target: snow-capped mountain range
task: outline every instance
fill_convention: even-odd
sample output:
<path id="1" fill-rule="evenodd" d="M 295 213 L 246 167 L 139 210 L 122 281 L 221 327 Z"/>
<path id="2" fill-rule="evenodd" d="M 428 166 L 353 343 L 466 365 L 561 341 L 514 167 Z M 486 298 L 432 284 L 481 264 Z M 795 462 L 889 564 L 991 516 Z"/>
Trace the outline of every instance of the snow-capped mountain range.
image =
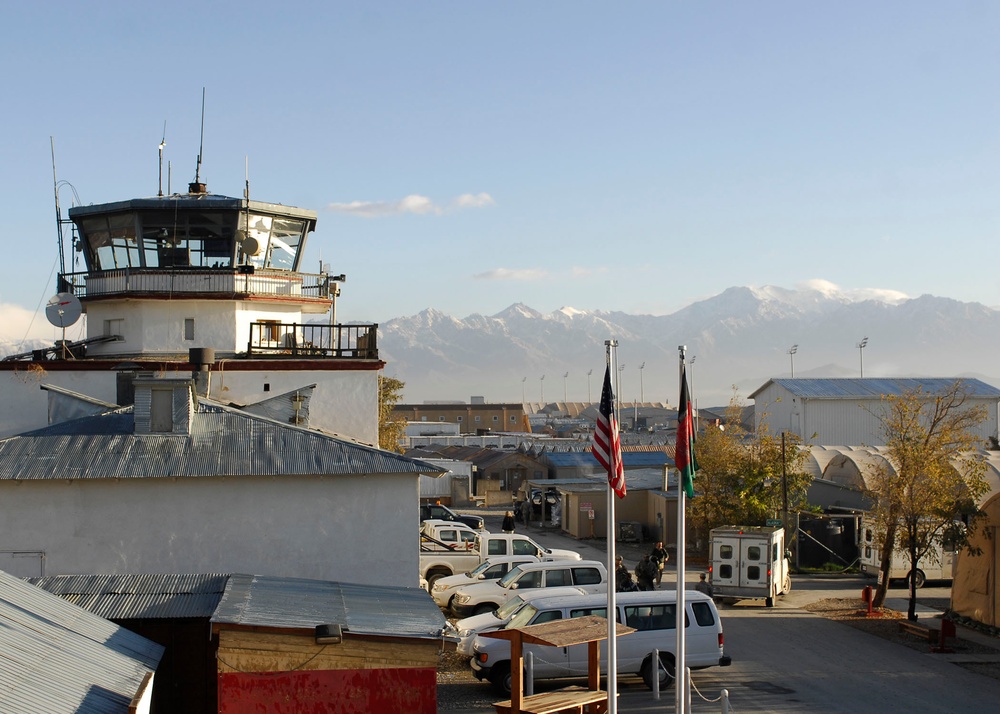
<path id="1" fill-rule="evenodd" d="M 795 289 L 736 287 L 665 316 L 583 311 L 565 307 L 545 315 L 519 303 L 491 316 L 473 314 L 460 319 L 429 308 L 413 316 L 392 319 L 380 325 L 379 353 L 387 363 L 386 374 L 405 381 L 404 402 L 467 400 L 478 395 L 491 402 L 599 400 L 605 365 L 605 339 L 618 339 L 621 400 L 667 401 L 675 405 L 678 395 L 678 345 L 686 345 L 693 392 L 701 407 L 726 405 L 735 387 L 743 399 L 772 377 L 802 377 L 859 377 L 863 368 L 865 377 L 975 377 L 999 386 L 1000 309 L 928 295 L 913 298 L 888 290 L 848 294 L 822 282 Z M 866 336 L 867 347 L 857 347 Z"/>

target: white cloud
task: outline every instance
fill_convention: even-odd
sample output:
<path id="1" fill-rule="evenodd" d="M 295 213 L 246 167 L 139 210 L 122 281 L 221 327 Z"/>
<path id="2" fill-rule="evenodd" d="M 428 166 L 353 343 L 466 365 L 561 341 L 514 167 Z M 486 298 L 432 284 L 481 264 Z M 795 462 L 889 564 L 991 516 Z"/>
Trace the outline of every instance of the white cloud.
<path id="1" fill-rule="evenodd" d="M 843 289 L 839 286 L 825 279 L 812 279 L 797 284 L 796 288 L 815 290 L 827 297 L 839 297 L 854 302 L 873 300 L 892 304 L 902 302 L 911 298 L 906 294 L 897 290 L 882 288 L 869 288 Z"/>
<path id="2" fill-rule="evenodd" d="M 477 194 L 463 194 L 452 201 L 452 207 L 457 209 L 464 208 L 478 208 L 496 205 L 494 200 L 488 193 L 481 193 Z"/>
<path id="3" fill-rule="evenodd" d="M 354 201 L 346 203 L 329 203 L 327 209 L 336 212 L 343 213 L 365 218 L 373 218 L 404 214 L 429 215 L 441 215 L 453 211 L 468 208 L 479 208 L 495 205 L 494 199 L 488 193 L 462 194 L 443 206 L 435 204 L 430 198 L 417 194 L 411 194 L 397 201 Z"/>
<path id="4" fill-rule="evenodd" d="M 473 275 L 474 279 L 481 280 L 502 280 L 525 281 L 532 281 L 544 279 L 548 277 L 547 271 L 533 268 L 516 270 L 504 268 L 496 268 L 496 269 Z"/>
<path id="5" fill-rule="evenodd" d="M 16 304 L 0 303 L 0 314 L 4 315 L 0 326 L 0 342 L 5 343 L 7 353 L 30 350 L 32 345 L 22 344 L 25 340 L 44 340 L 48 341 L 60 338 L 61 332 L 50 324 L 45 316 L 44 309 L 40 309 L 37 314 L 33 311 Z M 81 339 L 85 321 L 82 320 L 67 330 L 67 340 Z"/>
<path id="6" fill-rule="evenodd" d="M 593 277 L 596 275 L 605 274 L 609 272 L 607 267 L 602 266 L 595 269 L 595 268 L 580 266 L 573 266 L 570 270 L 570 276 L 573 278 L 588 278 Z"/>

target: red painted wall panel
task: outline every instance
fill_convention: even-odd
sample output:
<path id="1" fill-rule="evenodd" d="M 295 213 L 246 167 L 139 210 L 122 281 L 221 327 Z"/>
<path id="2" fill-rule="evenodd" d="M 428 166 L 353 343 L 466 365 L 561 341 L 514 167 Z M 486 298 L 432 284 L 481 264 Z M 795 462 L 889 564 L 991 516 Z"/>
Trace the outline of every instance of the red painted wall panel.
<path id="1" fill-rule="evenodd" d="M 225 714 L 242 714 L 249 711 L 258 714 L 350 714 L 398 712 L 411 712 L 415 714 L 436 714 L 436 670 L 431 668 L 399 668 L 395 669 L 329 670 L 263 673 L 223 673 L 219 675 L 219 712 Z"/>

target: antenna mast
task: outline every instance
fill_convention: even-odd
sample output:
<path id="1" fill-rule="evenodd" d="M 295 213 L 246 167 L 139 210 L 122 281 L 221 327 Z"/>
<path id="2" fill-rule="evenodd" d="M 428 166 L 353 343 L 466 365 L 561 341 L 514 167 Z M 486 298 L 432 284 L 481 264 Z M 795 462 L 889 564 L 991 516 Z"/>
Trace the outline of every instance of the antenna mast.
<path id="1" fill-rule="evenodd" d="M 163 151 L 165 146 L 165 142 L 166 120 L 164 122 L 163 134 L 163 138 L 162 138 L 158 148 L 159 154 L 159 175 L 158 196 L 163 197 L 163 186 L 162 188 L 163 180 L 162 172 L 163 166 Z"/>
<path id="2" fill-rule="evenodd" d="M 66 270 L 64 251 L 64 242 L 61 213 L 59 202 L 58 187 L 58 182 L 56 172 L 56 165 L 54 149 L 54 138 L 50 135 L 50 144 L 52 160 L 54 193 L 55 201 L 55 209 L 57 222 L 58 253 L 60 268 L 60 275 L 64 274 Z"/>
<path id="3" fill-rule="evenodd" d="M 206 186 L 200 182 L 200 169 L 202 162 L 203 153 L 204 135 L 205 101 L 205 88 L 203 87 L 202 107 L 201 118 L 201 134 L 199 150 L 196 165 L 196 173 L 194 182 L 189 185 L 189 193 L 206 193 Z"/>

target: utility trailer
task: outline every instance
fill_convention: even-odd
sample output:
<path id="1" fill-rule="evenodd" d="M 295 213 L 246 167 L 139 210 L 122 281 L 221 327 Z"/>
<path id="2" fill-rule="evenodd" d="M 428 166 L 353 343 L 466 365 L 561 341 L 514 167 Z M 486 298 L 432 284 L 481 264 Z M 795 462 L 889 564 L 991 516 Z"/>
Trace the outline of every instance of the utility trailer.
<path id="1" fill-rule="evenodd" d="M 949 582 L 953 581 L 953 569 L 958 553 L 954 546 L 946 547 L 941 537 L 934 539 L 930 549 L 919 558 L 918 567 L 914 575 L 916 589 L 922 588 L 928 580 Z M 863 518 L 859 545 L 861 572 L 868 576 L 881 579 L 881 547 L 882 535 L 873 523 Z M 910 563 L 908 549 L 897 547 L 893 551 L 893 556 L 889 574 L 890 580 L 909 580 L 913 571 Z"/>
<path id="2" fill-rule="evenodd" d="M 773 607 L 775 597 L 791 591 L 790 567 L 790 558 L 785 546 L 785 534 L 783 528 L 755 526 L 725 526 L 710 530 L 710 580 L 714 597 L 725 599 L 764 599 L 767 607 Z"/>

